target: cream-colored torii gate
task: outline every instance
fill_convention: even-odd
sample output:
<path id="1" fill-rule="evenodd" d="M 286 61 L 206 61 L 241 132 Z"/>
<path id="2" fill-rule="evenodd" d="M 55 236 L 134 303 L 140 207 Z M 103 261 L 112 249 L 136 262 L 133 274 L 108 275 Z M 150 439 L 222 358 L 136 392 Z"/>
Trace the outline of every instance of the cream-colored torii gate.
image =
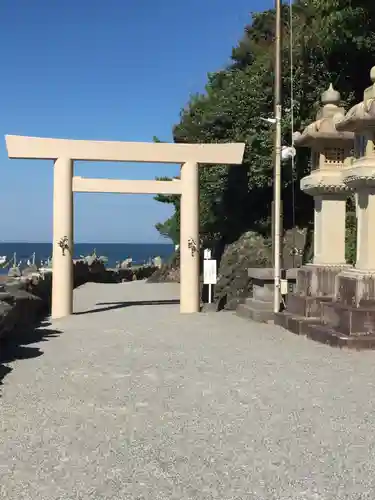
<path id="1" fill-rule="evenodd" d="M 124 142 L 57 139 L 6 135 L 6 144 L 9 158 L 54 160 L 53 222 L 53 245 L 52 318 L 56 319 L 70 315 L 73 311 L 73 192 L 181 194 L 180 260 L 181 264 L 180 289 L 180 312 L 185 313 L 194 313 L 200 311 L 199 274 L 199 187 L 198 164 L 242 164 L 245 144 L 241 143 L 209 144 L 179 144 Z M 73 176 L 73 162 L 84 161 L 136 162 L 181 164 L 181 179 L 172 181 L 92 179 Z"/>

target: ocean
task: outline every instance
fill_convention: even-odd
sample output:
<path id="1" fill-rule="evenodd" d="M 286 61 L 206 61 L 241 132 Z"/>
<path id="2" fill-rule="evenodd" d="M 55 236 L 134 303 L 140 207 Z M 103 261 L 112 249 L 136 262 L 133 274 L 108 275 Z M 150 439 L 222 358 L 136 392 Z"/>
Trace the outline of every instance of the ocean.
<path id="1" fill-rule="evenodd" d="M 170 257 L 174 251 L 174 244 L 140 244 L 118 243 L 75 243 L 74 248 L 74 258 L 79 258 L 91 254 L 95 248 L 97 256 L 105 256 L 108 260 L 107 267 L 115 267 L 117 262 L 125 259 L 131 257 L 134 264 L 141 264 L 156 256 L 160 256 L 164 261 Z M 36 260 L 36 264 L 39 265 L 41 260 L 45 261 L 52 256 L 52 243 L 14 243 L 8 242 L 4 243 L 0 242 L 0 257 L 5 256 L 10 260 L 16 252 L 17 261 L 26 261 L 32 258 L 32 255 L 35 251 Z M 0 274 L 7 273 L 7 270 L 0 269 Z"/>

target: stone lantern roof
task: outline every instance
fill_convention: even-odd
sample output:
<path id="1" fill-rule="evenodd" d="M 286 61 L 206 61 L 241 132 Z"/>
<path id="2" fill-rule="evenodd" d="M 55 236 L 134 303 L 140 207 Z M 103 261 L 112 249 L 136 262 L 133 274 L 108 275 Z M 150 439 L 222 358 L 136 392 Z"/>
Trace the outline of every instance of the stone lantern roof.
<path id="1" fill-rule="evenodd" d="M 349 168 L 345 169 L 343 181 L 350 189 L 359 190 L 364 188 L 375 187 L 375 66 L 370 71 L 371 86 L 364 90 L 363 101 L 353 106 L 341 120 L 335 124 L 337 131 L 354 132 L 356 137 L 355 148 L 355 154 L 352 163 Z"/>
<path id="2" fill-rule="evenodd" d="M 321 98 L 322 106 L 317 113 L 316 120 L 305 128 L 302 134 L 298 134 L 294 141 L 296 146 L 307 147 L 312 150 L 312 169 L 311 174 L 303 178 L 300 183 L 301 190 L 313 196 L 320 195 L 326 193 L 343 193 L 349 190 L 347 186 L 343 183 L 342 172 L 344 165 L 347 161 L 354 143 L 354 133 L 346 131 L 338 131 L 335 126 L 345 115 L 344 107 L 340 107 L 341 99 L 340 93 L 334 89 L 332 83 L 327 90 L 321 94 Z"/>
<path id="3" fill-rule="evenodd" d="M 365 90 L 363 101 L 352 107 L 336 124 L 336 128 L 338 131 L 353 132 L 358 132 L 375 127 L 375 67 L 373 67 L 370 72 L 370 78 L 373 84 Z"/>
<path id="4" fill-rule="evenodd" d="M 345 112 L 344 108 L 339 106 L 341 101 L 340 93 L 333 88 L 331 83 L 329 87 L 321 96 L 321 101 L 323 105 L 319 110 L 316 117 L 316 121 L 307 126 L 302 133 L 295 136 L 295 145 L 301 147 L 311 147 L 318 141 L 347 141 L 351 142 L 354 140 L 354 136 L 352 132 L 338 131 L 335 126 L 345 116 Z"/>

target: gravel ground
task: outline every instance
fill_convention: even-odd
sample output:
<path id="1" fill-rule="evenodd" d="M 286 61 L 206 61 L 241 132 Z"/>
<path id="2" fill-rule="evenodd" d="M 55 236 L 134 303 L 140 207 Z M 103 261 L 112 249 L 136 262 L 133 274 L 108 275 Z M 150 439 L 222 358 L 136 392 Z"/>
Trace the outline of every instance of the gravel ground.
<path id="1" fill-rule="evenodd" d="M 0 401 L 0 497 L 9 500 L 118 499 L 124 500 L 275 499 L 280 500 L 375 499 L 374 414 L 375 353 L 340 351 L 295 336 L 276 327 L 247 322 L 230 313 L 179 315 L 176 285 L 135 282 L 117 285 L 86 285 L 75 292 L 76 310 L 81 313 L 55 322 L 47 329 L 60 331 L 44 341 L 24 347 L 23 359 L 10 363 L 12 370 L 4 379 Z M 150 301 L 170 301 L 162 305 Z M 37 357 L 37 347 L 44 354 Z"/>

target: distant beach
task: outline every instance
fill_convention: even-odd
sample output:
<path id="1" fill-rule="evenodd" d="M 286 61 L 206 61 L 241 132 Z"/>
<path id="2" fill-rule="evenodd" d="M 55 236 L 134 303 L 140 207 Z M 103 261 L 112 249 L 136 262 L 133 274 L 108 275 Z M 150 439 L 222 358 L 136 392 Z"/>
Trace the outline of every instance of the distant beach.
<path id="1" fill-rule="evenodd" d="M 159 255 L 163 261 L 169 258 L 174 252 L 174 244 L 159 244 L 155 243 L 145 244 L 113 243 L 76 243 L 74 246 L 74 258 L 78 258 L 91 254 L 95 248 L 97 256 L 104 256 L 108 258 L 107 267 L 115 267 L 117 262 L 125 260 L 127 258 L 132 258 L 134 264 L 141 264 Z M 18 260 L 26 261 L 31 258 L 34 252 L 36 264 L 39 265 L 41 260 L 45 261 L 52 256 L 52 243 L 28 243 L 10 242 L 0 243 L 0 257 L 5 256 L 10 260 L 15 252 Z M 7 273 L 7 269 L 4 270 L 0 269 L 0 274 Z"/>

